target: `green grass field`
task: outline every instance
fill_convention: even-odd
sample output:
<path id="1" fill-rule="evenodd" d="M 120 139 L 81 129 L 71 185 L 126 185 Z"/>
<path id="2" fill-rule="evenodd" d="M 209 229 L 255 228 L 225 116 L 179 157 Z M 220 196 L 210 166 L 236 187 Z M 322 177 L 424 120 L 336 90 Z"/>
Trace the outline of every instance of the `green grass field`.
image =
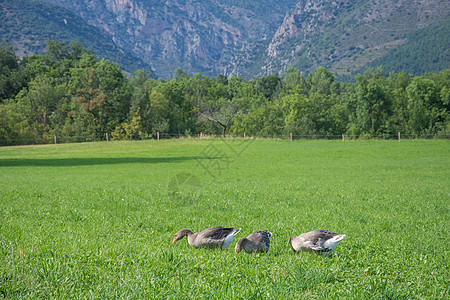
<path id="1" fill-rule="evenodd" d="M 373 141 L 328 141 L 198 140 L 176 140 L 129 142 L 109 142 L 0 148 L 0 298 L 63 298 L 204 299 L 208 298 L 239 299 L 336 298 L 359 299 L 448 298 L 450 294 L 449 262 L 450 194 L 450 142 L 445 140 Z M 173 245 L 174 232 L 186 227 L 196 231 L 219 225 L 243 229 L 230 247 L 223 251 L 190 248 L 185 238 Z M 291 253 L 288 237 L 315 229 L 325 229 L 347 235 L 330 258 L 307 253 Z M 267 254 L 233 254 L 237 239 L 259 229 L 272 231 L 271 248 Z"/>

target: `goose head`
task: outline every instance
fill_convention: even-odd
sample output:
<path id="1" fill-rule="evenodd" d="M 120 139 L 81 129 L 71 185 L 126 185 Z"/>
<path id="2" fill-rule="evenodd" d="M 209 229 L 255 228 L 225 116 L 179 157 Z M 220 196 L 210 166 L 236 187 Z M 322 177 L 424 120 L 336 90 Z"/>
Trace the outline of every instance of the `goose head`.
<path id="1" fill-rule="evenodd" d="M 174 244 L 178 241 L 182 239 L 182 238 L 191 234 L 193 234 L 193 233 L 190 229 L 184 228 L 186 229 L 182 229 L 176 233 L 173 239 L 173 244 Z"/>
<path id="2" fill-rule="evenodd" d="M 244 237 L 243 237 L 239 239 L 235 247 L 235 254 L 237 254 L 243 249 L 245 242 L 246 244 L 247 239 Z"/>
<path id="3" fill-rule="evenodd" d="M 296 236 L 291 236 L 289 240 L 289 243 L 291 248 L 294 253 L 296 252 L 296 251 L 293 246 L 292 244 L 293 240 L 297 238 Z"/>

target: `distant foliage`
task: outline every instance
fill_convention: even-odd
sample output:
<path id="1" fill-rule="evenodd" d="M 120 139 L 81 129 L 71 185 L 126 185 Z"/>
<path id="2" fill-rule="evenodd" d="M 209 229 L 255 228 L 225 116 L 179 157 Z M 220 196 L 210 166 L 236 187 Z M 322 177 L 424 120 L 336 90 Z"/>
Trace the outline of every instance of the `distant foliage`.
<path id="1" fill-rule="evenodd" d="M 108 136 L 113 139 L 143 139 L 156 137 L 157 133 L 178 135 L 211 134 L 224 134 L 263 136 L 308 136 L 335 137 L 345 134 L 355 137 L 382 136 L 392 136 L 398 132 L 417 136 L 440 134 L 449 135 L 450 69 L 415 77 L 402 72 L 386 75 L 381 67 L 367 69 L 364 73 L 356 75 L 354 83 L 338 82 L 332 73 L 323 67 L 318 68 L 306 77 L 294 68 L 289 68 L 282 78 L 274 74 L 250 80 L 235 76 L 228 78 L 222 75 L 211 78 L 198 74 L 190 76 L 180 68 L 176 70 L 172 80 L 152 79 L 149 71 L 138 70 L 132 78 L 126 78 L 117 64 L 99 58 L 78 43 L 68 45 L 52 41 L 47 44 L 47 54 L 30 56 L 19 60 L 9 44 L 0 44 L 0 144 L 5 145 L 54 142 L 54 136 L 58 136 L 60 142 L 98 140 L 104 139 Z"/>

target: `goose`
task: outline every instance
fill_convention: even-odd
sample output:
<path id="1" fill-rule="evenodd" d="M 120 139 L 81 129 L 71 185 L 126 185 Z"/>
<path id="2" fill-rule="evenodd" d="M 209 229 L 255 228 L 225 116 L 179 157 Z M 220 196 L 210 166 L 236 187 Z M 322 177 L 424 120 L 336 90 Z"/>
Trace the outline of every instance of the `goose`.
<path id="1" fill-rule="evenodd" d="M 221 226 L 218 227 L 208 228 L 194 234 L 189 228 L 182 229 L 176 233 L 173 240 L 173 244 L 174 244 L 185 236 L 187 236 L 188 243 L 195 248 L 217 248 L 226 249 L 230 245 L 233 240 L 234 236 L 240 232 L 241 228 L 236 229 L 230 228 L 225 228 Z"/>
<path id="2" fill-rule="evenodd" d="M 338 234 L 331 232 L 327 230 L 315 230 L 310 232 L 304 233 L 298 236 L 291 236 L 289 241 L 291 248 L 294 253 L 300 251 L 313 252 L 317 255 L 329 255 L 336 247 L 338 243 L 347 236 L 343 234 Z"/>
<path id="3" fill-rule="evenodd" d="M 245 237 L 240 238 L 237 243 L 235 247 L 235 254 L 238 254 L 243 248 L 247 253 L 258 252 L 267 252 L 270 247 L 270 238 L 272 237 L 272 233 L 268 231 L 263 231 L 259 230 L 259 231 L 253 233 Z"/>

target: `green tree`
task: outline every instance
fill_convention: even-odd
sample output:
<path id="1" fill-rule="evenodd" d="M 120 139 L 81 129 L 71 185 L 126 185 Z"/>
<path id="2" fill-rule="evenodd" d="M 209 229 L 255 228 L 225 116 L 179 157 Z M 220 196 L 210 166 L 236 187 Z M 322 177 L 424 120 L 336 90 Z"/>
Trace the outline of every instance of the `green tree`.
<path id="1" fill-rule="evenodd" d="M 391 73 L 388 78 L 389 87 L 391 91 L 392 97 L 392 113 L 391 120 L 395 130 L 397 132 L 409 133 L 408 120 L 409 120 L 408 99 L 408 95 L 406 91 L 407 86 L 409 85 L 412 79 L 412 76 L 402 72 L 400 73 Z"/>
<path id="2" fill-rule="evenodd" d="M 133 116 L 141 107 L 143 111 L 146 111 L 148 102 L 149 94 L 152 91 L 147 89 L 146 84 L 147 80 L 155 81 L 152 79 L 150 79 L 150 72 L 144 69 L 140 69 L 135 72 L 134 77 L 130 79 L 129 84 L 131 88 L 131 92 L 130 111 L 128 115 Z"/>
<path id="3" fill-rule="evenodd" d="M 60 107 L 68 103 L 67 90 L 65 83 L 60 84 L 60 80 L 44 75 L 40 75 L 30 82 L 26 97 L 31 109 L 34 113 L 35 118 L 34 121 L 45 131 L 49 131 L 63 124 L 64 120 L 58 115 L 61 111 Z"/>
<path id="4" fill-rule="evenodd" d="M 277 96 L 281 89 L 281 79 L 275 74 L 271 74 L 271 75 L 259 77 L 254 80 L 254 88 L 256 93 L 261 95 L 265 97 L 267 100 L 271 100 L 275 97 Z"/>
<path id="5" fill-rule="evenodd" d="M 286 72 L 285 72 L 282 80 L 284 85 L 292 87 L 298 86 L 300 89 L 304 89 L 306 84 L 306 80 L 304 76 L 296 69 L 291 66 L 287 68 Z"/>
<path id="6" fill-rule="evenodd" d="M 9 145 L 32 144 L 36 143 L 36 135 L 32 128 L 29 118 L 27 118 L 30 112 L 29 107 L 23 105 L 14 100 L 8 100 L 1 104 L 0 105 L 0 145 Z"/>
<path id="7" fill-rule="evenodd" d="M 333 93 L 339 93 L 339 84 L 335 80 L 335 76 L 324 67 L 319 67 L 308 75 L 306 79 L 306 83 L 309 88 L 308 94 L 315 93 L 326 95 L 330 95 Z"/>
<path id="8" fill-rule="evenodd" d="M 13 98 L 26 84 L 26 79 L 21 71 L 18 57 L 17 57 L 11 44 L 7 43 L 1 43 L 0 46 L 0 104 L 4 100 Z"/>
<path id="9" fill-rule="evenodd" d="M 169 106 L 169 102 L 162 93 L 156 92 L 158 91 L 153 91 L 150 95 L 149 100 L 150 104 L 149 109 L 147 113 L 148 118 L 150 121 L 151 132 L 155 137 L 157 132 L 169 133 L 170 128 L 169 125 L 169 112 L 170 108 Z"/>
<path id="10" fill-rule="evenodd" d="M 226 86 L 220 83 L 216 82 L 215 83 L 210 91 L 209 95 L 215 95 L 203 103 L 199 109 L 199 121 L 202 122 L 209 121 L 218 126 L 221 130 L 222 135 L 225 136 L 227 131 L 235 118 L 244 114 L 248 111 L 248 108 L 251 103 L 254 96 L 254 89 L 250 83 L 246 82 L 240 77 L 233 76 L 228 81 Z"/>
<path id="11" fill-rule="evenodd" d="M 126 121 L 130 108 L 131 90 L 123 74 L 117 64 L 111 63 L 105 60 L 97 61 L 94 59 L 96 58 L 84 53 L 77 66 L 71 69 L 72 79 L 70 83 L 70 88 L 72 92 L 74 102 L 79 104 L 78 110 L 76 106 L 71 116 L 75 118 L 81 118 L 86 120 L 81 124 L 88 124 L 89 131 L 98 138 L 103 137 L 106 132 L 111 132 L 118 125 Z"/>
<path id="12" fill-rule="evenodd" d="M 437 128 L 436 124 L 444 122 L 447 116 L 447 110 L 440 101 L 440 95 L 438 90 L 434 81 L 425 78 L 415 77 L 407 88 L 408 98 L 408 107 L 410 114 L 410 118 L 408 123 L 413 134 L 428 134 L 435 133 Z"/>
<path id="13" fill-rule="evenodd" d="M 386 79 L 381 69 L 376 70 L 368 69 L 363 75 L 359 75 L 356 77 L 357 81 L 356 92 L 356 122 L 360 132 L 368 134 L 377 134 L 388 133 L 392 131 L 392 129 L 389 123 L 389 118 L 391 114 L 391 99 L 386 87 Z"/>
<path id="14" fill-rule="evenodd" d="M 192 119 L 194 114 L 193 104 L 186 97 L 185 89 L 184 89 L 186 85 L 185 81 L 190 79 L 189 78 L 186 78 L 178 80 L 173 79 L 169 81 L 165 82 L 161 81 L 154 90 L 162 94 L 169 104 L 170 109 L 168 118 L 169 122 L 169 132 L 174 133 L 182 134 L 193 129 L 193 125 Z"/>
<path id="15" fill-rule="evenodd" d="M 316 127 L 309 114 L 313 110 L 312 106 L 313 104 L 306 96 L 302 94 L 300 89 L 291 92 L 290 94 L 285 96 L 281 99 L 282 103 L 282 108 L 284 111 L 284 133 L 287 134 L 291 133 L 298 136 L 303 135 L 311 135 L 316 134 Z"/>
<path id="16" fill-rule="evenodd" d="M 222 128 L 222 136 L 225 137 L 227 129 L 228 129 L 233 119 L 238 115 L 243 113 L 243 109 L 241 101 L 236 100 L 231 100 L 224 98 L 220 98 L 220 99 L 203 104 L 199 116 L 199 121 L 210 121 L 218 125 Z"/>
<path id="17" fill-rule="evenodd" d="M 236 133 L 242 134 L 245 132 L 250 135 L 259 135 L 265 137 L 278 136 L 283 134 L 283 128 L 285 127 L 284 120 L 283 110 L 279 107 L 277 103 L 264 101 L 259 105 L 255 105 L 251 107 L 247 114 L 244 115 L 241 121 L 238 115 L 237 122 L 242 129 Z"/>
<path id="18" fill-rule="evenodd" d="M 177 81 L 180 80 L 186 79 L 190 76 L 180 68 L 176 68 L 173 74 L 173 79 Z"/>
<path id="19" fill-rule="evenodd" d="M 139 108 L 134 114 L 132 118 L 130 123 L 126 122 L 123 123 L 117 126 L 116 126 L 115 130 L 111 133 L 114 140 L 132 140 L 141 138 L 142 130 L 141 117 L 139 113 Z"/>

